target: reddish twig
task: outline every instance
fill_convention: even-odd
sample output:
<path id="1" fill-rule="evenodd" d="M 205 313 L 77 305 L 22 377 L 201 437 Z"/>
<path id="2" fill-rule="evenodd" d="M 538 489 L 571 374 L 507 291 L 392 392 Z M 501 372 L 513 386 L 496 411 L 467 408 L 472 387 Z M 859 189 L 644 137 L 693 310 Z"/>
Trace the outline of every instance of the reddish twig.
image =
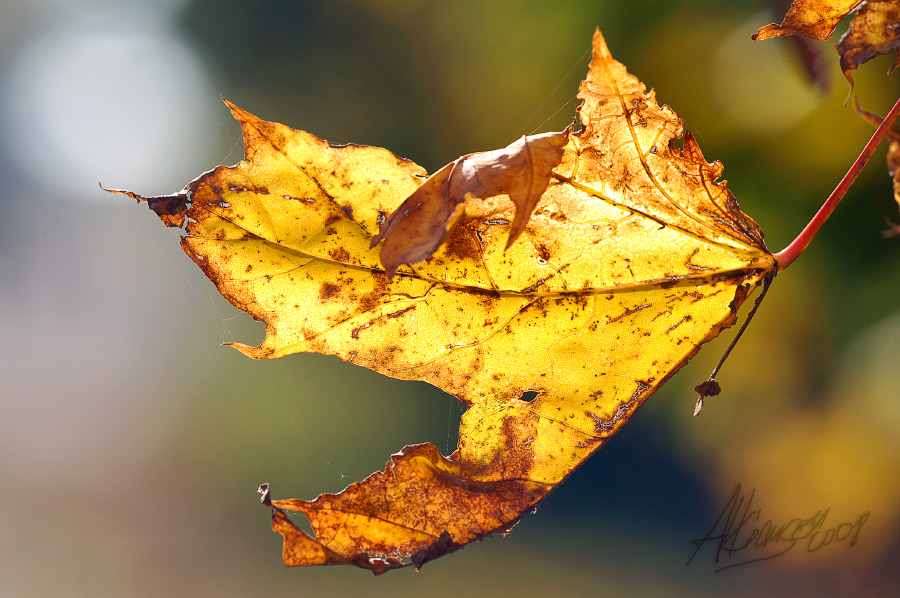
<path id="1" fill-rule="evenodd" d="M 796 238 L 783 250 L 775 254 L 779 272 L 789 266 L 806 248 L 843 198 L 888 132 L 900 113 L 900 98 L 879 126 L 857 159 L 843 178 L 812 219 Z"/>

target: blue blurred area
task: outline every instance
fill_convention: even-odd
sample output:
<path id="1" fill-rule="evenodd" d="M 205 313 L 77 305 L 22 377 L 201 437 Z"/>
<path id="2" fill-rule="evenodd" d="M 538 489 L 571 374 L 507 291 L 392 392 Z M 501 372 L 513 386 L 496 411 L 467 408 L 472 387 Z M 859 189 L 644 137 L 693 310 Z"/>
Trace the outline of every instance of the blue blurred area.
<path id="1" fill-rule="evenodd" d="M 310 498 L 366 477 L 406 444 L 429 441 L 449 453 L 455 447 L 460 402 L 423 383 L 398 382 L 324 356 L 296 355 L 274 362 L 253 362 L 219 343 L 259 341 L 262 327 L 224 302 L 147 209 L 99 190 L 96 182 L 149 194 L 174 192 L 202 171 L 241 159 L 240 133 L 217 94 L 268 120 L 278 121 L 330 140 L 384 146 L 433 170 L 463 154 L 504 146 L 525 132 L 561 129 L 572 120 L 593 30 L 601 26 L 612 52 L 682 117 L 710 161 L 719 159 L 742 208 L 764 227 L 771 250 L 781 249 L 800 230 L 862 148 L 872 129 L 843 104 L 848 92 L 829 41 L 821 45 L 832 65 L 830 91 L 814 92 L 784 40 L 752 43 L 749 34 L 775 18 L 762 2 L 695 2 L 334 0 L 292 3 L 171 0 L 154 4 L 120 1 L 0 0 L 0 375 L 0 506 L 6 531 L 0 538 L 0 595 L 347 595 L 553 595 L 830 596 L 885 595 L 900 582 L 893 566 L 900 554 L 900 397 L 896 350 L 900 348 L 900 241 L 881 237 L 885 219 L 900 220 L 880 152 L 805 256 L 777 279 L 759 315 L 719 376 L 725 392 L 693 419 L 693 386 L 706 378 L 728 342 L 715 341 L 647 403 L 628 425 L 505 538 L 493 537 L 414 571 L 396 571 L 380 578 L 347 568 L 287 570 L 254 489 L 267 481 L 279 497 Z M 833 524 L 872 511 L 856 547 L 841 545 L 716 573 L 711 551 L 686 564 L 698 539 L 712 526 L 737 483 L 754 489 L 763 518 L 784 521 L 830 507 Z M 898 96 L 897 80 L 884 75 L 891 61 L 883 57 L 854 75 L 861 105 L 883 115 Z"/>

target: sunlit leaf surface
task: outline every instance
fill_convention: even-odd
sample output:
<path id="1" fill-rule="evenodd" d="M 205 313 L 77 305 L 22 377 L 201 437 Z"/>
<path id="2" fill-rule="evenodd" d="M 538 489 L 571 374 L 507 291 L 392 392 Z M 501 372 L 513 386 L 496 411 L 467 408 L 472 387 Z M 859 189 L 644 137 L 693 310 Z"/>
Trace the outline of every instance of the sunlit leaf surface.
<path id="1" fill-rule="evenodd" d="M 444 206 L 464 205 L 464 209 L 434 210 L 440 223 L 453 216 L 443 244 L 426 261 L 385 268 L 372 241 L 396 210 L 421 187 L 426 172 L 384 149 L 362 146 L 334 146 L 309 134 L 259 119 L 231 105 L 245 135 L 246 159 L 233 167 L 220 167 L 199 177 L 176 195 L 146 199 L 167 226 L 186 226 L 181 246 L 231 303 L 266 324 L 266 338 L 257 346 L 233 345 L 253 358 L 275 358 L 298 352 L 327 353 L 397 378 L 427 380 L 466 403 L 457 451 L 446 457 L 430 444 L 409 446 L 392 456 L 387 468 L 335 495 L 323 495 L 313 501 L 271 499 L 266 486 L 263 501 L 273 506 L 273 528 L 283 535 L 286 565 L 353 564 L 379 572 L 408 564 L 420 565 L 492 532 L 506 531 L 623 425 L 625 420 L 705 343 L 734 322 L 739 305 L 777 268 L 758 226 L 742 212 L 720 178 L 722 165 L 707 163 L 692 135 L 684 133 L 680 119 L 611 56 L 598 30 L 589 72 L 579 91 L 581 131 L 547 137 L 565 147 L 549 168 L 515 167 L 540 189 L 539 199 L 515 202 L 505 194 L 481 197 L 464 184 L 461 197 L 439 193 Z M 311 522 L 315 537 L 304 534 L 286 514 L 301 511 Z"/>

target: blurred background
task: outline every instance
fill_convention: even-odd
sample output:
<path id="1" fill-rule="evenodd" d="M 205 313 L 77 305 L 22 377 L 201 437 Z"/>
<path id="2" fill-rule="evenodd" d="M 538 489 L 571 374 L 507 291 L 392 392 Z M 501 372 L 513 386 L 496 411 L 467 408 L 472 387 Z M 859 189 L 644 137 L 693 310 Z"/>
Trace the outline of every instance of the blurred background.
<path id="1" fill-rule="evenodd" d="M 501 147 L 525 133 L 560 129 L 571 122 L 594 28 L 601 27 L 614 55 L 680 114 L 710 160 L 719 159 L 742 208 L 762 225 L 773 252 L 790 243 L 853 161 L 873 130 L 844 104 L 848 91 L 830 40 L 821 44 L 830 85 L 825 91 L 808 80 L 789 39 L 751 42 L 756 28 L 781 18 L 765 1 L 518 1 L 330 0 L 299 2 L 208 0 L 0 0 L 0 596 L 344 596 L 669 595 L 716 596 L 888 595 L 900 580 L 900 276 L 900 238 L 882 238 L 886 218 L 900 220 L 881 150 L 803 258 L 776 281 L 755 320 L 718 377 L 725 391 L 693 419 L 694 386 L 706 378 L 731 336 L 712 343 L 639 411 L 625 429 L 504 538 L 496 536 L 427 565 L 378 577 L 350 567 L 286 569 L 255 488 L 268 481 L 277 497 L 312 498 L 366 477 L 404 445 L 429 441 L 452 453 L 461 411 L 458 401 L 426 385 L 388 379 L 332 358 L 309 354 L 256 363 L 219 343 L 261 341 L 263 327 L 231 307 L 179 249 L 177 231 L 166 230 L 146 207 L 99 190 L 98 182 L 148 195 L 173 192 L 205 170 L 242 159 L 241 135 L 218 94 L 267 120 L 283 122 L 330 140 L 384 146 L 433 170 L 465 153 Z M 871 514 L 854 547 L 844 540 L 810 554 L 800 545 L 780 558 L 716 573 L 714 545 L 707 544 L 688 566 L 696 540 L 709 532 L 739 482 L 765 520 L 783 523 L 830 508 L 824 529 Z M 884 57 L 862 67 L 854 79 L 861 106 L 885 115 L 900 91 Z"/>

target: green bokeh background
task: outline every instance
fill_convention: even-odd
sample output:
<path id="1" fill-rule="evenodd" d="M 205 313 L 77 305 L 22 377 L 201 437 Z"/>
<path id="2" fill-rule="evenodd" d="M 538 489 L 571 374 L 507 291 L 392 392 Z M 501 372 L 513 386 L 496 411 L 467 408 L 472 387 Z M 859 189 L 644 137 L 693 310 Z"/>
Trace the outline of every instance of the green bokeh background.
<path id="1" fill-rule="evenodd" d="M 653 397 L 619 434 L 508 535 L 493 537 L 415 570 L 400 570 L 378 578 L 350 567 L 286 569 L 255 487 L 268 481 L 277 497 L 310 498 L 366 477 L 404 445 L 429 441 L 448 453 L 454 449 L 461 407 L 458 401 L 423 383 L 394 381 L 326 356 L 296 355 L 273 362 L 253 362 L 219 343 L 260 341 L 263 327 L 226 304 L 147 209 L 96 189 L 96 181 L 148 194 L 172 192 L 204 170 L 240 159 L 240 133 L 216 93 L 259 116 L 309 131 L 332 142 L 382 145 L 433 170 L 465 153 L 501 147 L 525 133 L 560 129 L 572 121 L 594 27 L 602 28 L 613 54 L 679 114 L 709 160 L 719 159 L 742 208 L 763 226 L 770 249 L 779 251 L 803 227 L 863 147 L 873 129 L 844 105 L 848 91 L 830 41 L 820 44 L 830 65 L 831 89 L 820 94 L 805 80 L 788 39 L 752 42 L 749 35 L 775 18 L 765 2 L 696 2 L 339 0 L 307 2 L 167 1 L 152 23 L 126 2 L 31 2 L 0 0 L 0 143 L 4 157 L 0 169 L 0 523 L 0 594 L 12 596 L 290 595 L 295 596 L 568 596 L 832 596 L 885 595 L 900 582 L 896 568 L 900 547 L 900 240 L 882 238 L 886 218 L 899 220 L 881 150 L 806 254 L 777 280 L 752 325 L 718 377 L 725 391 L 693 419 L 694 385 L 704 380 L 728 343 L 718 339 Z M 142 163 L 149 189 L 110 168 L 94 147 L 118 125 L 87 110 L 46 131 L 19 114 L 40 115 L 44 98 L 25 95 L 21 63 L 35 48 L 52 53 L 60 35 L 139 34 L 152 25 L 161 43 L 177 43 L 202 70 L 201 119 L 167 142 L 179 160 L 171 168 Z M 872 511 L 856 545 L 835 544 L 812 554 L 798 548 L 777 559 L 717 573 L 713 547 L 707 546 L 688 567 L 693 540 L 706 534 L 738 482 L 753 498 L 763 518 L 782 523 L 829 508 L 828 527 Z M 136 87 L 86 65 L 73 87 L 44 85 L 63 106 L 85 97 L 124 109 L 139 101 L 189 109 L 183 86 Z M 89 129 L 74 167 L 90 184 L 66 177 L 66 164 L 33 167 L 17 136 L 31 128 L 52 155 L 57 134 L 76 124 Z M 861 105 L 884 115 L 898 95 L 898 79 L 885 76 L 891 60 L 882 57 L 862 67 L 854 79 Z M 143 139 L 133 138 L 109 151 L 139 155 Z M 149 109 L 136 117 L 155 126 L 162 114 Z M 151 69 L 135 53 L 131 73 Z"/>

